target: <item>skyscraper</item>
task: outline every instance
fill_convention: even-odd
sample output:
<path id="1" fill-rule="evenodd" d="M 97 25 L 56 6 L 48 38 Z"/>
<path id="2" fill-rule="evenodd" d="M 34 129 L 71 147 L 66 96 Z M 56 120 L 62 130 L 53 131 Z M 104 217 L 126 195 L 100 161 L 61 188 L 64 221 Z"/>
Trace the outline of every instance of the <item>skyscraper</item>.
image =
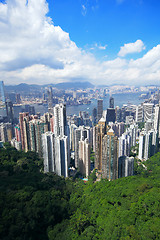
<path id="1" fill-rule="evenodd" d="M 54 133 L 56 137 L 58 136 L 62 136 L 67 135 L 67 126 L 66 111 L 66 105 L 61 103 L 62 104 L 57 104 L 54 108 Z"/>
<path id="2" fill-rule="evenodd" d="M 53 96 L 52 87 L 49 87 L 47 92 L 48 96 L 48 108 L 49 110 L 52 109 L 53 105 Z"/>
<path id="3" fill-rule="evenodd" d="M 153 116 L 153 108 L 154 104 L 150 103 L 143 103 L 144 115 L 144 120 L 145 122 L 149 120 L 152 120 Z"/>
<path id="4" fill-rule="evenodd" d="M 87 137 L 89 140 L 89 129 L 85 128 L 84 126 L 80 126 L 80 127 L 75 129 L 75 167 L 78 168 L 79 166 L 79 142 L 83 137 L 84 141 Z"/>
<path id="5" fill-rule="evenodd" d="M 90 172 L 90 146 L 89 142 L 87 138 L 84 141 L 83 137 L 79 142 L 79 167 L 81 174 L 86 176 L 87 177 L 89 176 Z"/>
<path id="6" fill-rule="evenodd" d="M 103 112 L 103 100 L 102 99 L 98 99 L 97 102 L 97 114 L 98 122 L 99 120 L 102 116 Z"/>
<path id="7" fill-rule="evenodd" d="M 20 125 L 21 137 L 22 146 L 22 150 L 25 150 L 25 144 L 26 146 L 25 142 L 26 138 L 25 136 L 26 136 L 25 130 L 26 132 L 26 127 L 24 125 L 24 120 L 26 117 L 29 121 L 29 113 L 19 113 L 19 121 Z"/>
<path id="8" fill-rule="evenodd" d="M 45 174 L 47 172 L 54 172 L 55 170 L 55 157 L 54 140 L 54 134 L 51 132 L 47 132 L 43 134 L 42 135 L 42 142 L 43 150 L 44 166 L 44 170 Z"/>
<path id="9" fill-rule="evenodd" d="M 136 107 L 136 122 L 143 122 L 143 105 L 139 105 L 137 106 Z"/>
<path id="10" fill-rule="evenodd" d="M 3 81 L 0 81 L 0 102 L 1 104 L 5 104 L 5 99 L 6 101 L 5 96 L 4 83 Z"/>
<path id="11" fill-rule="evenodd" d="M 14 119 L 13 106 L 12 102 L 10 100 L 6 100 L 6 104 L 5 102 L 6 106 L 6 110 L 8 121 L 11 123 L 13 123 Z"/>
<path id="12" fill-rule="evenodd" d="M 109 108 L 114 108 L 114 99 L 111 95 L 110 97 L 109 102 Z"/>
<path id="13" fill-rule="evenodd" d="M 111 129 L 106 133 L 108 134 L 103 137 L 102 146 L 102 177 L 110 180 L 117 179 L 118 177 L 118 139 L 115 135 L 113 129 Z"/>
<path id="14" fill-rule="evenodd" d="M 101 118 L 97 125 L 96 124 L 95 131 L 95 139 L 96 137 L 95 146 L 95 168 L 100 171 L 102 170 L 102 140 L 104 135 L 106 131 L 106 122 L 104 118 Z"/>
<path id="15" fill-rule="evenodd" d="M 68 177 L 68 173 L 69 159 L 69 152 L 67 136 L 60 136 L 55 138 L 55 171 L 57 175 L 61 176 Z"/>
<path id="16" fill-rule="evenodd" d="M 114 123 L 116 119 L 116 115 L 115 110 L 114 108 L 108 108 L 107 110 L 106 121 L 107 123 L 112 122 Z"/>
<path id="17" fill-rule="evenodd" d="M 118 178 L 124 177 L 131 176 L 134 174 L 134 157 L 121 156 L 118 160 Z"/>

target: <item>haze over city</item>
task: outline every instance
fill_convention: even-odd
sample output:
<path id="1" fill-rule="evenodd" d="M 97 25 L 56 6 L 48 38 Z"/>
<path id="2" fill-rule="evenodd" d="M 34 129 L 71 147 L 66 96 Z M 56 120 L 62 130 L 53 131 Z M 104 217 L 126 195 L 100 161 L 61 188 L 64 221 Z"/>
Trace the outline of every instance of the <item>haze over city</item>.
<path id="1" fill-rule="evenodd" d="M 49 0 L 9 0 L 5 1 L 1 0 L 0 7 L 0 30 L 1 34 L 0 41 L 0 78 L 6 85 L 10 85 L 22 83 L 34 84 L 55 83 L 73 81 L 88 81 L 94 84 L 104 84 L 106 85 L 117 84 L 138 85 L 159 84 L 160 76 L 160 54 L 159 35 L 158 31 L 160 21 L 159 16 L 160 2 L 155 0 L 110 0 L 106 1 L 102 0 L 81 0 L 77 1 L 71 0 L 67 1 Z"/>

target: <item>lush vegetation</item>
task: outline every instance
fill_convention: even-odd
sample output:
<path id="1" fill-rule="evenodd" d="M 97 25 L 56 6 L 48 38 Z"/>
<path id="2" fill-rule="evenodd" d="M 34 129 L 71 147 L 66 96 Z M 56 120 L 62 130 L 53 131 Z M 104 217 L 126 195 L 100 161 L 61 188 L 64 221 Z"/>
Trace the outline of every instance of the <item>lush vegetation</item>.
<path id="1" fill-rule="evenodd" d="M 110 182 L 106 180 L 102 180 L 99 182 L 95 182 L 95 171 L 86 183 L 80 180 L 72 181 L 72 179 L 65 179 L 52 174 L 42 174 L 42 161 L 38 158 L 36 154 L 31 152 L 27 153 L 19 152 L 7 145 L 5 149 L 0 150 L 0 239 L 8 240 L 17 239 L 24 239 L 28 240 L 37 239 L 61 240 L 82 239 L 86 240 L 105 239 L 118 239 L 122 240 L 137 239 L 160 239 L 160 153 L 158 153 L 145 163 L 147 171 L 140 164 L 135 166 L 135 176 L 120 179 Z"/>

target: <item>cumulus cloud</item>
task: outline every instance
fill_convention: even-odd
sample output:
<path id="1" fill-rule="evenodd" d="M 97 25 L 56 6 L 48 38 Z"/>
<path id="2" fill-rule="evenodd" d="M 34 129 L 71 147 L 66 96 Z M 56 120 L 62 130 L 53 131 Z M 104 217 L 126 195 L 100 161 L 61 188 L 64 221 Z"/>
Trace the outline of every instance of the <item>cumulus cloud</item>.
<path id="1" fill-rule="evenodd" d="M 7 0 L 6 4 L 0 3 L 0 60 L 0 80 L 3 80 L 7 84 L 17 84 L 22 82 L 29 83 L 45 84 L 46 83 L 55 83 L 69 81 L 85 81 L 87 80 L 95 84 L 105 84 L 124 83 L 128 84 L 159 83 L 160 79 L 160 45 L 158 45 L 149 51 L 141 58 L 134 60 L 128 60 L 120 58 L 121 56 L 125 56 L 126 54 L 144 49 L 144 45 L 142 41 L 138 40 L 134 43 L 130 45 L 127 44 L 122 47 L 118 58 L 108 61 L 99 61 L 90 53 L 78 48 L 74 42 L 70 38 L 68 33 L 62 30 L 60 26 L 55 26 L 51 19 L 47 17 L 48 9 L 48 3 L 44 0 Z M 107 46 L 103 46 L 98 43 L 95 47 L 105 50 Z"/>
<path id="2" fill-rule="evenodd" d="M 140 40 L 135 41 L 137 42 L 132 43 L 124 44 L 124 46 L 120 47 L 120 52 L 119 50 L 118 56 L 124 57 L 125 56 L 128 54 L 133 53 L 138 53 L 145 49 L 144 43 Z"/>

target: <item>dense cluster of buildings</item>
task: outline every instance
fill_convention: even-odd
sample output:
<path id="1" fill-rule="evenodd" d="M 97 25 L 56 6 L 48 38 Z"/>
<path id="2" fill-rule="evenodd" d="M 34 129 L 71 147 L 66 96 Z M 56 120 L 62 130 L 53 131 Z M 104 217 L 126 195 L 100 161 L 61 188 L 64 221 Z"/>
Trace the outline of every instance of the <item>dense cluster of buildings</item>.
<path id="1" fill-rule="evenodd" d="M 119 178 L 133 175 L 134 171 L 134 157 L 130 156 L 131 151 L 137 146 L 138 152 L 137 158 L 143 161 L 154 155 L 158 150 L 160 134 L 160 115 L 159 92 L 155 94 L 155 97 L 139 105 L 123 105 L 123 108 L 114 107 L 114 98 L 110 95 L 109 104 L 109 108 L 103 111 L 103 99 L 97 99 L 97 108 L 94 107 L 92 117 L 85 111 L 78 113 L 80 115 L 66 116 L 66 105 L 62 103 L 53 104 L 53 95 L 51 87 L 48 90 L 48 107 L 49 111 L 43 115 L 35 114 L 34 109 L 28 107 L 29 112 L 25 111 L 19 113 L 19 120 L 18 124 L 14 122 L 14 115 L 12 101 L 6 100 L 5 95 L 3 82 L 0 82 L 0 87 L 1 105 L 6 106 L 6 119 L 0 123 L 0 140 L 3 142 L 10 142 L 16 149 L 26 151 L 33 151 L 38 153 L 44 160 L 44 172 L 54 172 L 61 176 L 68 177 L 70 167 L 81 174 L 81 176 L 89 177 L 93 166 L 93 161 L 91 166 L 91 160 L 90 153 L 95 154 L 94 161 L 94 167 L 99 178 L 105 178 L 109 180 L 113 180 Z"/>

